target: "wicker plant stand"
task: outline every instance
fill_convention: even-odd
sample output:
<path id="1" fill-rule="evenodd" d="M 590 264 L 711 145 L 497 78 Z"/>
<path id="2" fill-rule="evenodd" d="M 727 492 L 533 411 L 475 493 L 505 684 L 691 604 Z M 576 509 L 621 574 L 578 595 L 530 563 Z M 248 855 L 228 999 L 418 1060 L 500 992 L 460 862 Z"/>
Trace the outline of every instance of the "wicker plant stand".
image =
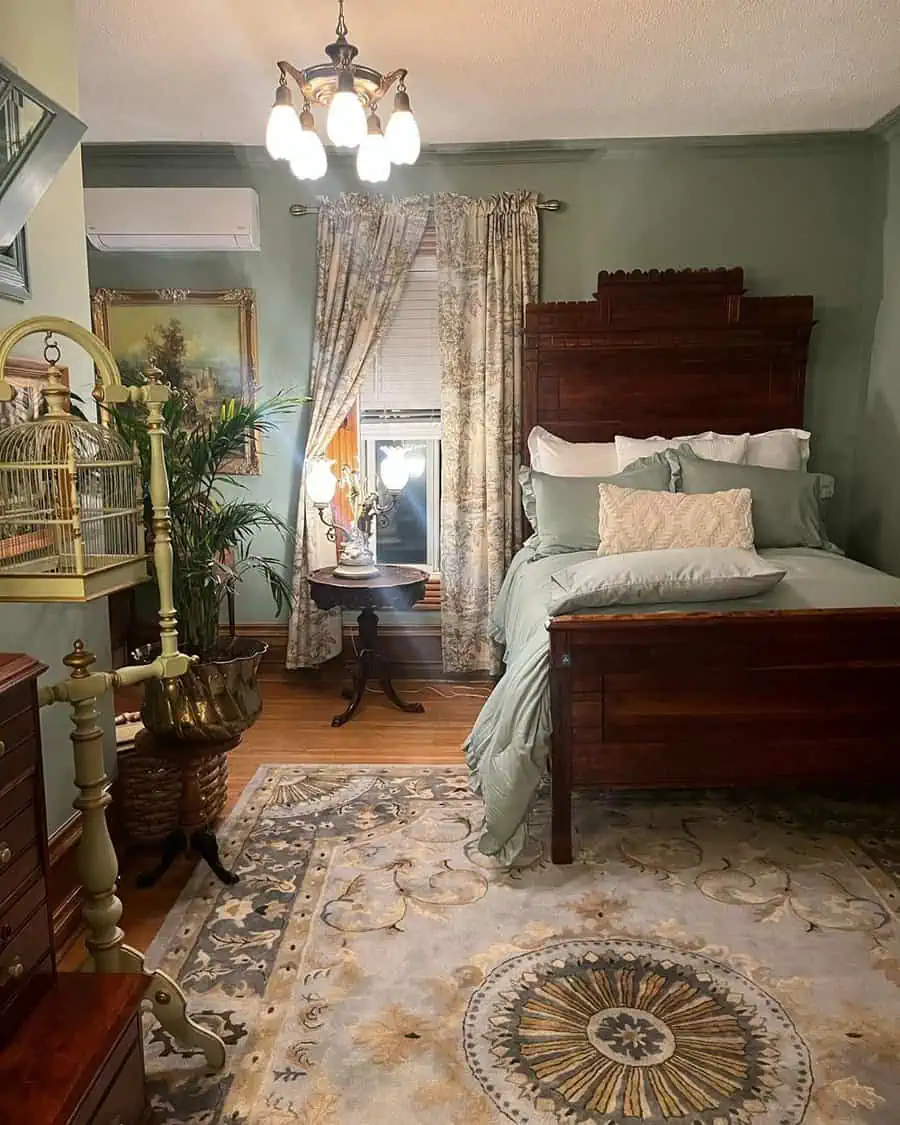
<path id="1" fill-rule="evenodd" d="M 213 826 L 223 810 L 227 794 L 227 753 L 239 744 L 240 736 L 222 744 L 188 743 L 156 737 L 143 729 L 137 735 L 133 749 L 120 754 L 119 786 L 123 822 L 130 839 L 144 843 L 161 843 L 160 860 L 154 867 L 138 877 L 138 886 L 151 887 L 168 869 L 179 855 L 194 853 L 207 862 L 215 874 L 226 884 L 237 883 L 237 877 L 222 865 Z"/>

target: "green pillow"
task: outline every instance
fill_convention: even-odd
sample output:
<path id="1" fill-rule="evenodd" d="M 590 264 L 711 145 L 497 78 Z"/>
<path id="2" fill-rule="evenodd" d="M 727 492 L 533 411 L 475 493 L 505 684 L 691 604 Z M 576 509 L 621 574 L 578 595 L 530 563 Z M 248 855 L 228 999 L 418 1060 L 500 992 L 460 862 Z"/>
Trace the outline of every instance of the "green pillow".
<path id="1" fill-rule="evenodd" d="M 636 461 L 618 474 L 598 477 L 560 477 L 544 474 L 523 466 L 519 474 L 524 511 L 535 530 L 531 545 L 539 556 L 586 550 L 597 550 L 599 543 L 599 505 L 598 484 L 608 483 L 630 488 L 654 491 L 672 491 L 672 468 L 664 453 L 658 453 Z"/>
<path id="2" fill-rule="evenodd" d="M 833 495 L 834 479 L 827 475 L 767 467 L 737 464 L 709 460 L 698 457 L 688 447 L 681 446 L 668 452 L 670 457 L 678 462 L 678 491 L 693 494 L 748 488 L 752 495 L 752 516 L 756 548 L 779 548 L 802 547 L 833 549 L 828 539 L 822 514 L 822 503 Z"/>

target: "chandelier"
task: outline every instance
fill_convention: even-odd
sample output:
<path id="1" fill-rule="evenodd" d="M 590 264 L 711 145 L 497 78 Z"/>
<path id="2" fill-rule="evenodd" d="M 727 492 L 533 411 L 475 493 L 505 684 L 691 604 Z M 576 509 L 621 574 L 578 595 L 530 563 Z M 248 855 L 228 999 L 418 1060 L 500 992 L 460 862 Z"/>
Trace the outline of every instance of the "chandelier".
<path id="1" fill-rule="evenodd" d="M 278 62 L 280 77 L 266 132 L 266 146 L 271 158 L 287 160 L 296 178 L 315 180 L 325 175 L 327 164 L 325 149 L 316 131 L 313 106 L 327 106 L 326 130 L 329 140 L 338 148 L 357 149 L 356 167 L 360 180 L 373 183 L 386 182 L 392 165 L 410 165 L 416 162 L 421 146 L 419 130 L 411 108 L 405 82 L 407 70 L 399 69 L 384 75 L 373 69 L 356 63 L 357 47 L 348 41 L 344 12 L 344 0 L 339 0 L 339 16 L 336 28 L 336 40 L 324 49 L 330 61 L 299 69 L 285 61 Z M 396 83 L 393 112 L 384 131 L 377 113 L 378 103 Z M 296 112 L 287 79 L 290 75 L 304 98 L 300 115 Z"/>

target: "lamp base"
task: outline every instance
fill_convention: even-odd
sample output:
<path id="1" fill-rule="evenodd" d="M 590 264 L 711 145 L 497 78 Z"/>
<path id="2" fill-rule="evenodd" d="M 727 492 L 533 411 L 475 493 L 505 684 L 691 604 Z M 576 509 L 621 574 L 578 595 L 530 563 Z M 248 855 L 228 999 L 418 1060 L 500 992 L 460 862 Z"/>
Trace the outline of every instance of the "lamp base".
<path id="1" fill-rule="evenodd" d="M 343 557 L 332 573 L 336 577 L 350 579 L 365 579 L 378 576 L 380 572 L 378 567 L 374 563 L 371 558 L 345 560 Z"/>

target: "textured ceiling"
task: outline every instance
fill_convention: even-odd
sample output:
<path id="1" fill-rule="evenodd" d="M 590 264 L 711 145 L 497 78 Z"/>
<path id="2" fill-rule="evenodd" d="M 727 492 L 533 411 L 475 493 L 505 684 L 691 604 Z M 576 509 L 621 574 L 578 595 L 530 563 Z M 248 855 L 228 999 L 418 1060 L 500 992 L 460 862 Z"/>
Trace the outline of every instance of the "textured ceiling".
<path id="1" fill-rule="evenodd" d="M 406 65 L 410 72 L 409 89 L 426 144 L 553 139 L 712 135 L 867 128 L 900 102 L 900 0 L 381 0 L 346 0 L 346 18 L 362 62 L 383 71 Z M 337 4 L 332 0 L 79 0 L 81 115 L 89 126 L 88 141 L 157 141 L 261 143 L 277 76 L 275 61 L 282 57 L 300 66 L 324 60 L 323 46 L 333 38 Z"/>

